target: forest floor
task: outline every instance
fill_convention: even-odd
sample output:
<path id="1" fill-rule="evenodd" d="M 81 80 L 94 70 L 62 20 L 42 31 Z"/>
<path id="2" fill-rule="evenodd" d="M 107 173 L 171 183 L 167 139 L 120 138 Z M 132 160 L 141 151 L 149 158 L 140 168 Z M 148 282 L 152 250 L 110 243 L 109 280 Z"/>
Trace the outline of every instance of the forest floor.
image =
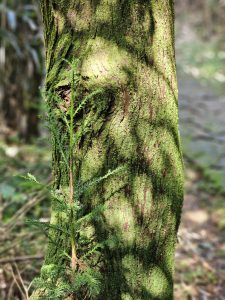
<path id="1" fill-rule="evenodd" d="M 184 150 L 186 170 L 185 197 L 181 225 L 179 231 L 179 242 L 176 255 L 175 300 L 225 300 L 225 295 L 225 197 L 224 186 L 225 180 L 224 171 L 225 155 L 224 151 L 225 147 L 225 121 L 224 117 L 225 105 L 225 97 L 217 94 L 209 87 L 190 76 L 180 72 L 178 74 L 180 95 L 179 99 L 180 111 L 180 125 L 182 142 Z"/>
<path id="2" fill-rule="evenodd" d="M 176 254 L 175 295 L 175 300 L 225 300 L 225 250 L 224 219 L 225 213 L 224 196 L 220 194 L 211 194 L 205 191 L 201 184 L 208 184 L 202 176 L 201 172 L 196 170 L 194 166 L 187 165 L 186 170 L 186 175 L 185 196 L 182 219 L 178 237 L 179 242 Z"/>

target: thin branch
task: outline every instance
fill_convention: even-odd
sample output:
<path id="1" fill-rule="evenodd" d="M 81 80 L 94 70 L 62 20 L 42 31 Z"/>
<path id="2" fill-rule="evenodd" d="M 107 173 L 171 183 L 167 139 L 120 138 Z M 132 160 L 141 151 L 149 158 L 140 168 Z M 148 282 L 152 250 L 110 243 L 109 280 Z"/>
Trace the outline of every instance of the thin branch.
<path id="1" fill-rule="evenodd" d="M 26 299 L 28 300 L 29 298 L 28 291 L 21 276 L 20 272 L 16 263 L 13 263 L 13 265 L 15 268 L 17 273 L 22 287 L 25 293 Z"/>
<path id="2" fill-rule="evenodd" d="M 26 296 L 22 290 L 20 285 L 17 279 L 15 274 L 14 273 L 12 266 L 11 267 L 11 271 L 14 281 L 16 284 L 23 298 L 26 297 Z"/>
<path id="3" fill-rule="evenodd" d="M 45 199 L 45 194 L 40 194 L 42 195 L 37 195 L 37 196 L 31 199 L 23 206 L 19 209 L 5 226 L 5 229 L 7 232 L 12 230 L 16 225 L 21 218 L 23 216 L 34 206 L 38 203 Z"/>
<path id="4" fill-rule="evenodd" d="M 32 260 L 39 260 L 44 258 L 44 256 L 42 255 L 36 255 L 32 256 L 24 256 L 16 257 L 8 258 L 0 259 L 0 264 L 4 264 L 11 263 L 27 261 Z"/>

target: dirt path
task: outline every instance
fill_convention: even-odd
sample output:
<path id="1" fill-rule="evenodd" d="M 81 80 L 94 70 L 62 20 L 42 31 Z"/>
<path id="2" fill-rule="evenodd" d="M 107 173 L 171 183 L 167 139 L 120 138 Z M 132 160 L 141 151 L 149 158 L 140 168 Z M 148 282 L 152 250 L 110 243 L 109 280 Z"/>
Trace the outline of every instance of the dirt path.
<path id="1" fill-rule="evenodd" d="M 205 170 L 206 175 L 212 178 L 216 185 L 225 191 L 225 119 L 224 115 L 225 109 L 225 97 L 223 96 L 217 95 L 208 87 L 200 83 L 195 79 L 182 73 L 178 73 L 179 89 L 179 102 L 180 122 L 180 126 L 182 138 L 182 142 L 187 156 Z"/>

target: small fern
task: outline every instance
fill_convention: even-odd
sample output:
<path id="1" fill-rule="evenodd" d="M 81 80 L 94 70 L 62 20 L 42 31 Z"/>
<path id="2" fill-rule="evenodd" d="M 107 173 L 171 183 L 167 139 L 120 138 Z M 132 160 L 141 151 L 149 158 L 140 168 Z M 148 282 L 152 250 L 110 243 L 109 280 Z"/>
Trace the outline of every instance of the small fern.
<path id="1" fill-rule="evenodd" d="M 54 93 L 49 93 L 45 95 L 49 100 L 47 102 L 48 122 L 50 130 L 61 154 L 68 173 L 68 186 L 50 190 L 53 205 L 56 212 L 64 213 L 67 217 L 67 224 L 63 228 L 57 224 L 52 224 L 35 220 L 27 220 L 29 224 L 37 227 L 46 234 L 51 242 L 54 243 L 51 239 L 51 230 L 56 231 L 65 236 L 70 242 L 70 248 L 68 252 L 65 251 L 60 254 L 62 259 L 68 262 L 66 266 L 44 265 L 41 271 L 41 276 L 32 282 L 35 287 L 43 292 L 43 299 L 63 299 L 70 295 L 75 295 L 77 299 L 93 299 L 97 297 L 101 290 L 101 284 L 102 278 L 100 272 L 94 267 L 92 263 L 105 247 L 113 247 L 116 243 L 115 237 L 101 242 L 96 242 L 92 232 L 88 236 L 83 233 L 91 232 L 92 224 L 102 218 L 106 205 L 100 204 L 93 208 L 90 212 L 86 213 L 80 199 L 87 190 L 112 176 L 114 176 L 126 168 L 120 167 L 113 170 L 109 170 L 106 174 L 83 183 L 81 182 L 75 182 L 74 177 L 75 170 L 74 163 L 74 147 L 80 140 L 89 124 L 89 120 L 85 120 L 84 125 L 77 130 L 74 130 L 74 119 L 93 97 L 102 93 L 102 89 L 97 90 L 84 97 L 81 101 L 77 101 L 77 95 L 76 86 L 78 86 L 80 78 L 77 69 L 78 62 L 75 61 L 71 63 L 67 62 L 71 67 L 70 102 L 66 110 L 61 108 L 62 97 Z M 65 139 L 63 140 L 59 133 L 58 126 L 59 118 L 63 122 L 65 130 Z M 35 177 L 28 173 L 26 179 L 39 183 Z M 50 103 L 54 102 L 58 108 L 55 110 Z"/>

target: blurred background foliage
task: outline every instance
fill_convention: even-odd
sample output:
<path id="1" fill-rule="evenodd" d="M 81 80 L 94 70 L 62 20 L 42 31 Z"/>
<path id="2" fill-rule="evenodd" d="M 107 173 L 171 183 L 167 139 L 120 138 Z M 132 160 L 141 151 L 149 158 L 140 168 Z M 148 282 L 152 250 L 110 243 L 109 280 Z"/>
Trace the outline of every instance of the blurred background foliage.
<path id="1" fill-rule="evenodd" d="M 39 87 L 43 76 L 43 60 L 41 22 L 37 4 L 35 1 L 19 0 L 2 0 L 0 6 L 1 21 L 0 38 L 1 43 L 0 52 L 0 67 L 1 85 L 0 94 L 1 116 L 1 134 L 5 134 L 7 138 L 13 138 L 17 137 L 25 141 L 29 141 L 33 136 L 38 136 L 38 120 L 37 116 L 39 111 L 40 97 Z"/>
<path id="2" fill-rule="evenodd" d="M 225 0 L 175 0 L 176 8 L 176 44 L 179 91 L 180 125 L 186 170 L 185 199 L 182 222 L 179 233 L 179 241 L 176 257 L 175 300 L 204 299 L 225 299 L 225 156 L 224 150 L 225 142 L 225 119 L 223 115 L 225 108 L 225 38 Z M 39 116 L 44 114 L 40 90 L 44 75 L 44 55 L 41 22 L 38 1 L 33 0 L 0 0 L 0 156 L 0 299 L 26 299 L 32 278 L 39 272 L 47 242 L 46 233 L 32 227 L 25 222 L 30 218 L 39 219 L 44 222 L 49 220 L 49 195 L 36 184 L 23 178 L 28 172 L 35 175 L 42 183 L 51 183 L 51 152 L 49 138 L 44 122 Z"/>
<path id="3" fill-rule="evenodd" d="M 177 54 L 178 68 L 181 68 L 184 72 L 204 81 L 214 85 L 216 89 L 220 89 L 224 86 L 220 84 L 225 82 L 225 41 L 224 37 L 225 33 L 225 0 L 199 0 L 195 1 L 189 0 L 176 0 L 176 12 L 177 22 L 176 26 L 177 32 L 177 41 L 176 39 Z"/>

